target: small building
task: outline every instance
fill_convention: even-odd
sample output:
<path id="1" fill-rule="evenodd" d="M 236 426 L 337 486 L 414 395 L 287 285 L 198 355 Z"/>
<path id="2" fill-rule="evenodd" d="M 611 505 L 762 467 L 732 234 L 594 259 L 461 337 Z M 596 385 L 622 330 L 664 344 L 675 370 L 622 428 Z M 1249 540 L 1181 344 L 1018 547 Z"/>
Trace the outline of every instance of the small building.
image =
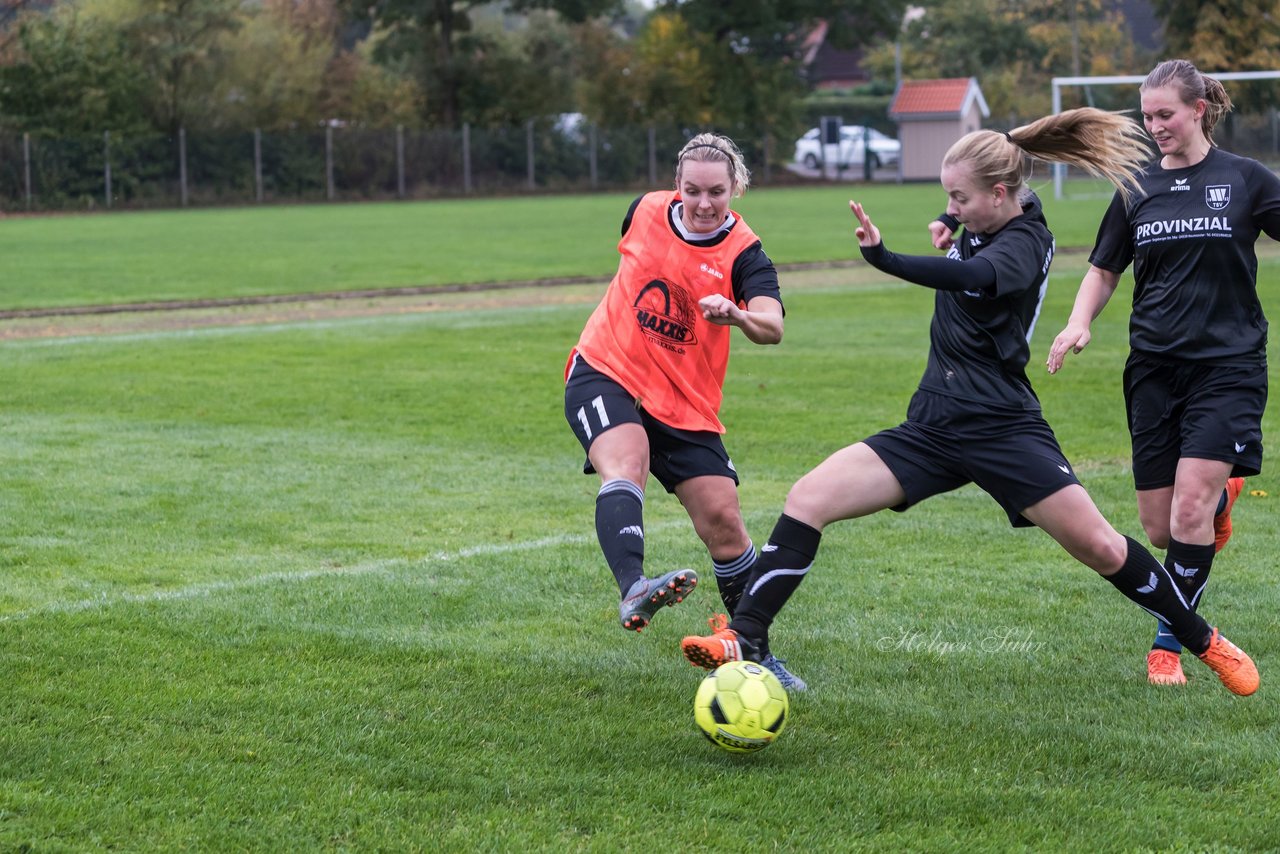
<path id="1" fill-rule="evenodd" d="M 924 80 L 905 80 L 901 82 L 890 105 L 889 115 L 898 125 L 901 145 L 900 176 L 902 180 L 935 180 L 939 178 L 942 158 L 953 143 L 966 133 L 981 129 L 983 119 L 991 114 L 975 77 Z"/>

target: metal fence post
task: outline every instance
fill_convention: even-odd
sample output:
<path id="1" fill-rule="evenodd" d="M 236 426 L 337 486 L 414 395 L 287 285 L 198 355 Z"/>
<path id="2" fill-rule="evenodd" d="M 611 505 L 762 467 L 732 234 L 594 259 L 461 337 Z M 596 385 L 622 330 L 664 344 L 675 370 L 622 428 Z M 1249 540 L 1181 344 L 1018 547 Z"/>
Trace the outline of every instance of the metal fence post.
<path id="1" fill-rule="evenodd" d="M 178 136 L 179 154 L 179 162 L 180 200 L 182 208 L 188 206 L 188 198 L 186 144 L 186 139 L 185 128 L 180 128 Z"/>
<path id="2" fill-rule="evenodd" d="M 471 157 L 470 142 L 470 127 L 469 122 L 463 123 L 462 134 L 462 143 L 464 192 L 469 195 L 472 191 Z"/>
<path id="3" fill-rule="evenodd" d="M 261 148 L 261 132 L 259 128 L 255 128 L 253 132 L 254 178 L 255 178 L 255 199 L 260 204 L 263 200 L 263 188 L 262 171 Z"/>
<path id="4" fill-rule="evenodd" d="M 404 146 L 404 130 L 403 125 L 397 123 L 396 130 L 396 153 L 397 175 L 397 196 L 401 199 L 405 198 L 405 169 Z"/>
<path id="5" fill-rule="evenodd" d="M 32 209 L 33 199 L 31 176 L 30 151 L 30 134 L 24 131 L 23 138 L 24 181 L 26 204 L 28 209 Z"/>
<path id="6" fill-rule="evenodd" d="M 590 183 L 592 189 L 596 189 L 598 185 L 598 166 L 597 143 L 597 128 L 593 123 L 589 128 L 589 161 Z"/>
<path id="7" fill-rule="evenodd" d="M 534 124 L 532 120 L 528 120 L 526 124 L 526 148 L 527 170 L 527 184 L 529 189 L 532 190 L 536 188 L 535 177 L 534 144 Z"/>
<path id="8" fill-rule="evenodd" d="M 104 141 L 104 150 L 103 148 L 104 165 L 105 204 L 107 208 L 111 208 L 112 204 L 112 182 L 110 156 L 110 150 L 109 131 L 104 131 L 103 137 Z"/>
<path id="9" fill-rule="evenodd" d="M 333 128 L 331 124 L 326 124 L 325 145 L 325 163 L 327 195 L 328 200 L 333 200 L 335 195 L 334 186 L 333 163 Z"/>

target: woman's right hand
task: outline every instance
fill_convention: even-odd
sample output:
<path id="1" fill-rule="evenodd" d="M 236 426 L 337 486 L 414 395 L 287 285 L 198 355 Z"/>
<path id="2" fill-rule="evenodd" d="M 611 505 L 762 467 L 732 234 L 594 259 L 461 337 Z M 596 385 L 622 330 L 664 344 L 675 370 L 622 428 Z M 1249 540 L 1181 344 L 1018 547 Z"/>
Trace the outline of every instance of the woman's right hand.
<path id="1" fill-rule="evenodd" d="M 934 220 L 929 224 L 928 228 L 930 232 L 932 245 L 937 249 L 945 251 L 950 249 L 954 244 L 952 230 L 944 223 L 939 220 Z"/>
<path id="2" fill-rule="evenodd" d="M 850 200 L 849 204 L 851 210 L 858 219 L 859 224 L 855 231 L 860 246 L 865 247 L 875 246 L 881 244 L 881 237 L 878 228 L 873 224 L 860 203 Z"/>
<path id="3" fill-rule="evenodd" d="M 1067 353 L 1079 354 L 1089 343 L 1091 339 L 1091 332 L 1089 326 L 1070 321 L 1068 325 L 1056 336 L 1051 346 L 1046 363 L 1048 372 L 1053 375 L 1062 367 Z"/>

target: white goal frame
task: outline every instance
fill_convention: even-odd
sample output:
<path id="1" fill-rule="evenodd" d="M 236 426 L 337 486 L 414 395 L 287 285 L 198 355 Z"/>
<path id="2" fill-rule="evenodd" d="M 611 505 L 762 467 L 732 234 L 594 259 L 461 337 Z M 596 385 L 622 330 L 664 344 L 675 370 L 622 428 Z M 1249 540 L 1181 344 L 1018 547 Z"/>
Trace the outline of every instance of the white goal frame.
<path id="1" fill-rule="evenodd" d="M 1056 77 L 1052 78 L 1052 113 L 1056 114 L 1062 111 L 1062 88 L 1066 86 L 1077 86 L 1127 84 L 1139 84 L 1145 81 L 1147 75 L 1113 75 L 1109 76 L 1086 76 Z M 1221 81 L 1244 80 L 1280 79 L 1280 70 L 1265 71 L 1221 72 L 1205 72 L 1205 75 Z M 1063 196 L 1063 184 L 1066 168 L 1063 164 L 1052 164 L 1054 179 L 1054 198 L 1060 200 Z"/>

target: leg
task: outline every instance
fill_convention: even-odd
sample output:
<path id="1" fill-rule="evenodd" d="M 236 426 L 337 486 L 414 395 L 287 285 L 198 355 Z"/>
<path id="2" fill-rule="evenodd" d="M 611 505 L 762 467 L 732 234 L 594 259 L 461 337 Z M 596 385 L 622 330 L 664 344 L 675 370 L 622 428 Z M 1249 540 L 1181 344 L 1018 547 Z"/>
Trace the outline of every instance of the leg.
<path id="1" fill-rule="evenodd" d="M 1083 487 L 1072 484 L 1023 511 L 1023 515 L 1043 529 L 1074 557 L 1100 573 L 1128 598 L 1169 626 L 1175 637 L 1208 664 L 1232 693 L 1247 695 L 1256 691 L 1259 681 L 1256 668 L 1249 657 L 1223 637 L 1196 614 L 1171 573 L 1135 541 L 1116 532 L 1101 515 Z"/>
<path id="2" fill-rule="evenodd" d="M 1214 518 L 1232 469 L 1231 463 L 1208 459 L 1182 458 L 1178 463 L 1176 478 L 1172 496 L 1169 527 L 1172 540 L 1195 545 L 1213 545 L 1215 540 Z"/>
<path id="3" fill-rule="evenodd" d="M 747 582 L 753 572 L 757 557 L 742 518 L 736 485 L 731 478 L 718 476 L 702 476 L 688 479 L 677 485 L 675 491 L 690 516 L 696 531 L 705 544 L 711 557 L 722 600 L 729 615 L 735 614 Z M 766 637 L 757 648 L 760 662 L 773 672 L 786 689 L 798 691 L 808 690 L 805 681 L 785 668 L 785 661 L 772 655 Z M 725 626 L 723 614 L 711 620 L 713 628 L 719 629 Z"/>
<path id="4" fill-rule="evenodd" d="M 839 450 L 794 485 L 788 496 L 785 509 L 755 567 L 746 592 L 730 625 L 708 637 L 686 637 L 681 645 L 686 657 L 697 666 L 714 667 L 725 661 L 759 657 L 761 646 L 767 646 L 769 627 L 806 575 L 817 553 L 822 528 L 833 521 L 861 516 L 904 502 L 907 498 L 899 482 L 878 455 L 864 442 Z"/>
<path id="5" fill-rule="evenodd" d="M 640 425 L 627 423 L 602 433 L 591 445 L 588 459 L 604 481 L 597 499 L 597 534 L 603 550 L 618 583 L 622 598 L 619 609 L 621 625 L 626 629 L 639 631 L 646 627 L 660 608 L 681 602 L 696 585 L 697 575 L 691 570 L 675 570 L 652 579 L 646 578 L 643 572 L 644 546 L 642 485 L 648 477 L 649 442 L 646 431 Z"/>
<path id="6" fill-rule="evenodd" d="M 727 614 L 732 617 L 756 559 L 755 549 L 743 522 L 735 483 L 730 477 L 711 475 L 691 477 L 675 486 L 675 493 L 688 513 L 696 532 L 705 545 L 711 558 L 719 592 Z"/>
<path id="7" fill-rule="evenodd" d="M 1168 520 L 1163 544 L 1167 547 L 1165 565 L 1182 588 L 1193 609 L 1197 607 L 1210 573 L 1217 548 L 1218 524 L 1224 525 L 1223 545 L 1230 534 L 1230 517 L 1227 511 L 1219 522 L 1217 515 L 1219 505 L 1229 496 L 1225 488 L 1232 467 L 1230 463 L 1205 459 L 1183 458 L 1178 461 L 1173 488 L 1155 490 L 1167 503 Z M 1168 656 L 1157 656 L 1156 670 L 1168 670 L 1172 675 L 1167 679 L 1162 673 L 1152 672 L 1153 658 L 1148 654 L 1149 674 L 1154 682 L 1161 684 L 1181 682 Z M 1153 650 L 1165 650 L 1176 655 L 1182 650 L 1180 644 L 1158 625 Z"/>

